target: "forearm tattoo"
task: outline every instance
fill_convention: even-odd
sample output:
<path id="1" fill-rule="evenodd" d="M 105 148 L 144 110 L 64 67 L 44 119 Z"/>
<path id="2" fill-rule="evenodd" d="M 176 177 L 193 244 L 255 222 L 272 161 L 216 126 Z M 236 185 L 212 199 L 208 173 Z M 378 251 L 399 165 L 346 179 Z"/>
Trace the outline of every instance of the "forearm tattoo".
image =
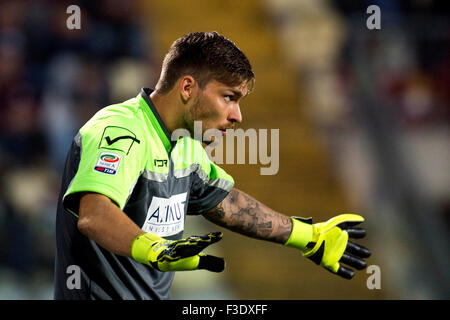
<path id="1" fill-rule="evenodd" d="M 292 222 L 290 217 L 279 213 L 269 208 L 260 202 L 250 196 L 239 190 L 233 189 L 225 199 L 217 206 L 203 216 L 209 220 L 221 226 L 244 235 L 255 238 L 284 244 L 289 237 L 292 229 Z"/>

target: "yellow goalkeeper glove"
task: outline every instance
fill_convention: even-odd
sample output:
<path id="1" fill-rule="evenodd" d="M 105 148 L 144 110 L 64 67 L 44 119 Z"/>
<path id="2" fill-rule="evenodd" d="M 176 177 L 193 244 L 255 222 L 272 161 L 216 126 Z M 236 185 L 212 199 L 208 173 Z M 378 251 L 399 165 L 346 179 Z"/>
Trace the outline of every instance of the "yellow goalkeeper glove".
<path id="1" fill-rule="evenodd" d="M 311 218 L 307 219 L 298 217 L 292 217 L 293 228 L 290 236 L 285 245 L 296 248 L 302 251 L 304 256 L 310 259 L 335 274 L 347 279 L 353 278 L 355 271 L 340 264 L 344 263 L 359 270 L 366 268 L 366 262 L 362 259 L 369 257 L 371 253 L 367 248 L 352 242 L 347 239 L 352 238 L 363 238 L 367 232 L 362 228 L 355 228 L 353 227 L 364 221 L 363 217 L 353 214 L 342 214 L 324 222 L 313 224 Z"/>
<path id="2" fill-rule="evenodd" d="M 210 245 L 221 240 L 223 234 L 219 231 L 202 236 L 192 236 L 188 238 L 177 240 L 168 240 L 151 233 L 145 233 L 137 236 L 134 240 L 131 247 L 131 255 L 134 260 L 148 265 L 160 271 L 182 271 L 204 269 L 215 272 L 220 272 L 224 270 L 225 264 L 224 259 L 217 257 L 201 253 L 201 251 Z"/>

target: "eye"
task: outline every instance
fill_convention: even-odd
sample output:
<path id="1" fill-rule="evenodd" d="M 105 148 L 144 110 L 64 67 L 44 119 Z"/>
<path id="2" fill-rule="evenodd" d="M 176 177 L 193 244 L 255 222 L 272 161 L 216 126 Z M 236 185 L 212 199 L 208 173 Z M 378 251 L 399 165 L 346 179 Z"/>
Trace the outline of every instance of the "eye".
<path id="1" fill-rule="evenodd" d="M 226 102 L 237 101 L 237 99 L 236 95 L 232 94 L 227 94 L 223 96 Z"/>

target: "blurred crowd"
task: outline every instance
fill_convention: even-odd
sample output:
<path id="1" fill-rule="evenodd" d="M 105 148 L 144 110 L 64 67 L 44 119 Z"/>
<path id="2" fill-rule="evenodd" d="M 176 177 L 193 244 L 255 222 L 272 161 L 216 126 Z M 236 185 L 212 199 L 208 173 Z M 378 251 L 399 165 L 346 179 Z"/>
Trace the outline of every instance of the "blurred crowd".
<path id="1" fill-rule="evenodd" d="M 448 245 L 450 232 L 450 116 L 450 23 L 448 8 L 444 1 L 428 0 L 409 0 L 405 1 L 362 1 L 357 4 L 352 1 L 334 1 L 337 12 L 343 16 L 347 22 L 346 40 L 337 59 L 336 76 L 343 103 L 347 105 L 347 114 L 354 124 L 347 127 L 347 142 L 336 144 L 343 150 L 343 146 L 358 145 L 352 155 L 366 153 L 357 160 L 341 158 L 349 162 L 346 175 L 349 182 L 357 167 L 366 174 L 353 184 L 353 192 L 379 222 L 379 238 L 391 239 L 389 250 L 384 250 L 382 245 L 373 249 L 383 253 L 386 277 L 398 297 L 413 299 L 448 299 L 450 295 L 450 286 Z M 361 24 L 370 14 L 360 15 L 372 3 L 381 7 L 381 29 L 372 31 L 362 30 Z M 420 234 L 421 248 L 410 246 Z M 360 134 L 363 138 L 354 138 L 354 134 Z"/>
<path id="2" fill-rule="evenodd" d="M 435 125 L 448 123 L 450 116 L 450 94 L 448 87 L 450 80 L 450 52 L 448 10 L 444 1 L 421 1 L 333 1 L 338 12 L 344 16 L 351 24 L 349 35 L 339 64 L 342 83 L 347 83 L 351 88 L 352 80 L 350 72 L 351 60 L 356 54 L 351 49 L 357 47 L 355 42 L 364 40 L 357 34 L 362 32 L 355 28 L 355 24 L 361 22 L 361 14 L 369 5 L 378 4 L 381 9 L 382 27 L 379 31 L 371 33 L 370 46 L 370 56 L 377 72 L 372 75 L 376 92 L 380 94 L 380 99 L 394 108 L 393 113 L 394 119 L 400 123 L 403 128 L 419 125 Z M 368 19 L 368 13 L 364 18 Z"/>
<path id="3" fill-rule="evenodd" d="M 20 291 L 20 286 L 12 285 L 10 289 L 6 284 L 13 278 L 24 284 L 39 283 L 39 277 L 44 277 L 41 282 L 51 284 L 53 271 L 55 243 L 54 238 L 54 224 L 56 203 L 60 185 L 60 177 L 68 148 L 79 127 L 101 108 L 114 102 L 122 101 L 136 95 L 139 88 L 152 82 L 155 76 L 153 67 L 152 46 L 148 33 L 143 26 L 135 2 L 110 0 L 94 1 L 40 1 L 9 0 L 0 2 L 0 232 L 0 297 L 14 297 L 14 291 Z M 77 4 L 81 10 L 80 29 L 68 29 L 67 20 L 75 12 L 66 12 L 71 4 Z M 17 292 L 18 297 L 41 298 L 40 293 L 25 293 Z M 51 298 L 48 291 L 41 294 L 46 298 Z"/>
<path id="4" fill-rule="evenodd" d="M 297 69 L 300 89 L 304 91 L 308 106 L 303 110 L 316 124 L 335 164 L 339 175 L 353 203 L 360 207 L 373 225 L 369 226 L 380 239 L 384 239 L 389 245 L 374 243 L 373 249 L 384 262 L 382 269 L 392 287 L 391 296 L 405 298 L 449 297 L 450 292 L 448 242 L 450 222 L 449 208 L 450 200 L 450 133 L 448 124 L 450 119 L 450 19 L 445 1 L 427 0 L 386 1 L 378 0 L 353 1 L 349 0 L 325 1 L 289 0 L 266 0 L 278 26 L 288 61 Z M 368 29 L 367 21 L 376 11 L 366 11 L 372 5 L 378 6 L 379 29 Z M 417 239 L 420 234 L 422 249 L 412 247 L 410 243 Z"/>

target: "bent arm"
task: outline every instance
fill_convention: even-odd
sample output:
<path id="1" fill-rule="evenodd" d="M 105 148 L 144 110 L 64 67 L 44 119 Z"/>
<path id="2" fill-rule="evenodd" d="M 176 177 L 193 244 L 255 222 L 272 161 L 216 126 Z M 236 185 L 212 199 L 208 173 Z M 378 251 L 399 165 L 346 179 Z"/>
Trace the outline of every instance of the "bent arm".
<path id="1" fill-rule="evenodd" d="M 81 233 L 88 237 L 110 252 L 123 256 L 131 257 L 131 246 L 133 241 L 137 235 L 144 233 L 120 208 L 107 197 L 101 194 L 95 193 L 86 193 L 81 196 L 79 212 L 79 218 L 77 226 Z"/>
<path id="2" fill-rule="evenodd" d="M 292 231 L 292 221 L 290 217 L 275 211 L 238 189 L 234 188 L 230 192 L 226 198 L 214 208 L 203 214 L 206 219 L 218 225 L 238 233 L 254 238 L 284 244 L 288 239 Z"/>

